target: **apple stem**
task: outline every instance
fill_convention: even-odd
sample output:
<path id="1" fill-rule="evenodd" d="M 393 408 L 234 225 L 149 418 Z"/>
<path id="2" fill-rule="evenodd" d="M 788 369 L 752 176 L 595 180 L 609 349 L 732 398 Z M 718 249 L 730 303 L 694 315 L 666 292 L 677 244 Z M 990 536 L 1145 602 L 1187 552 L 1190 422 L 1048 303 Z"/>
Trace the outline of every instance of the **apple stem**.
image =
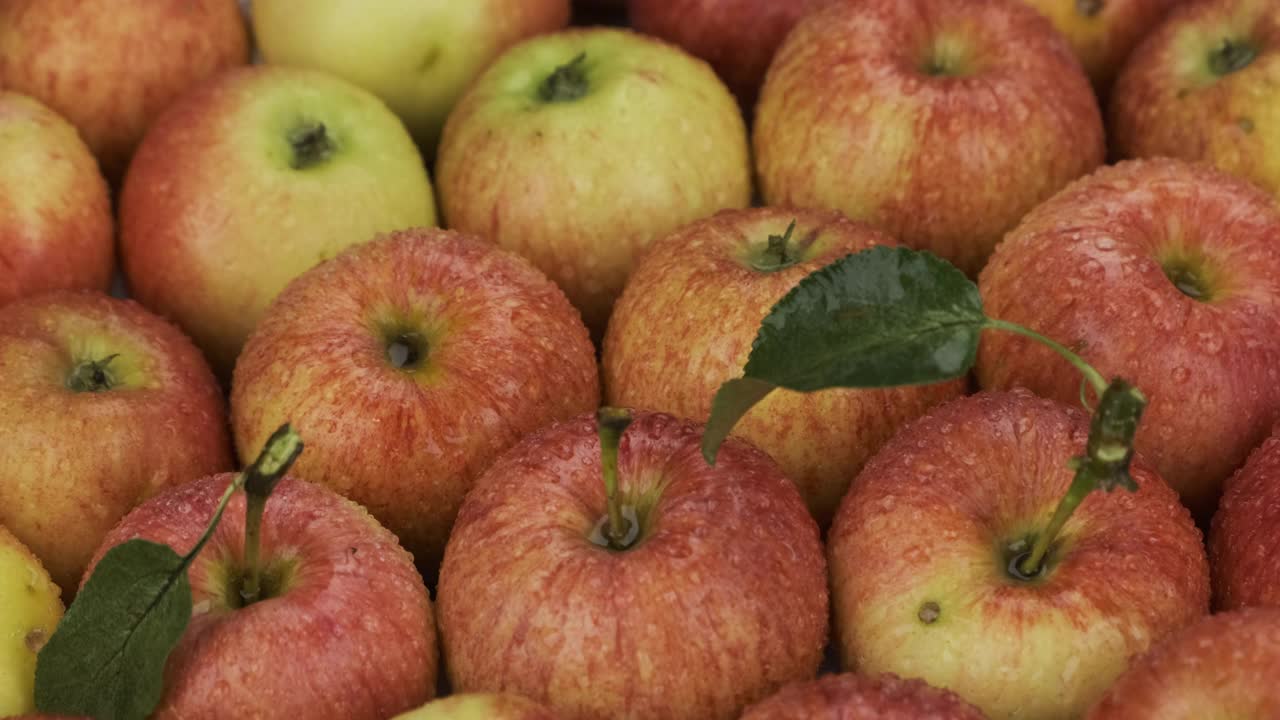
<path id="1" fill-rule="evenodd" d="M 1038 535 L 1030 553 L 1024 557 L 1017 567 L 1022 575 L 1028 578 L 1034 577 L 1040 573 L 1043 561 L 1051 545 L 1069 518 L 1084 499 L 1095 487 L 1095 483 L 1082 472 L 1077 472 L 1070 487 L 1058 504 L 1047 528 Z"/>
<path id="2" fill-rule="evenodd" d="M 98 392 L 108 390 L 114 385 L 114 381 L 108 371 L 108 366 L 119 354 L 112 354 L 100 360 L 90 360 L 79 363 L 73 370 L 67 380 L 67 387 L 75 392 Z"/>
<path id="3" fill-rule="evenodd" d="M 988 318 L 987 323 L 988 327 L 999 329 L 1019 334 L 1042 343 L 1056 352 L 1079 370 L 1100 397 L 1107 389 L 1109 384 L 1104 376 L 1078 355 L 1059 343 L 1041 334 L 1015 323 L 993 318 Z"/>
<path id="4" fill-rule="evenodd" d="M 581 52 L 566 64 L 560 66 L 549 75 L 540 86 L 538 92 L 541 99 L 545 102 L 567 102 L 576 100 L 586 95 L 589 88 L 584 67 L 586 52 Z"/>
<path id="5" fill-rule="evenodd" d="M 611 549 L 624 551 L 630 544 L 628 540 L 632 530 L 631 523 L 624 515 L 622 506 L 618 497 L 617 480 L 618 451 L 622 435 L 632 421 L 632 417 L 629 411 L 619 408 L 604 407 L 597 412 L 598 430 L 601 448 L 602 474 L 606 492 L 607 512 L 608 521 L 605 534 Z"/>
<path id="6" fill-rule="evenodd" d="M 308 122 L 296 128 L 290 133 L 288 138 L 292 151 L 291 167 L 296 170 L 302 170 L 321 163 L 328 159 L 336 147 L 324 124 L 320 122 Z"/>
<path id="7" fill-rule="evenodd" d="M 790 243 L 796 226 L 796 222 L 793 218 L 783 235 L 769 235 L 767 244 L 754 266 L 758 271 L 769 272 L 779 270 L 794 264 L 797 260 L 790 254 Z"/>
<path id="8" fill-rule="evenodd" d="M 1250 64 L 1257 56 L 1257 51 L 1253 46 L 1247 43 L 1235 42 L 1228 38 L 1224 38 L 1220 47 L 1210 55 L 1209 64 L 1211 71 L 1220 76 L 1226 75 L 1244 68 Z"/>
<path id="9" fill-rule="evenodd" d="M 246 495 L 245 544 L 244 550 L 245 574 L 240 593 L 242 601 L 246 606 L 261 599 L 261 563 L 260 556 L 261 526 L 267 500 L 303 448 L 303 443 L 299 436 L 286 424 L 273 433 L 252 465 L 243 472 L 243 485 Z"/>

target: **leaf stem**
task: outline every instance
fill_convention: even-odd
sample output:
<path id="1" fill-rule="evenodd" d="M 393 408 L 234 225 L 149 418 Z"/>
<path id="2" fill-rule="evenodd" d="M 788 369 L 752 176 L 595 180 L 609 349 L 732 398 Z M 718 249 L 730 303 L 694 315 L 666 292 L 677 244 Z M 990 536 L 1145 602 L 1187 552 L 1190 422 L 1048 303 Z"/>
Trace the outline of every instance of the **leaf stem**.
<path id="1" fill-rule="evenodd" d="M 1003 330 L 1019 334 L 1039 342 L 1053 350 L 1079 370 L 1095 391 L 1099 397 L 1106 391 L 1109 384 L 1103 375 L 1077 354 L 1061 344 L 1030 329 L 1014 323 L 995 318 L 988 317 L 985 324 L 989 328 Z"/>
<path id="2" fill-rule="evenodd" d="M 632 421 L 631 412 L 619 408 L 603 407 L 597 413 L 598 431 L 601 447 L 602 475 L 606 493 L 608 523 L 605 532 L 610 548 L 616 550 L 624 550 L 629 546 L 628 537 L 631 531 L 631 523 L 623 514 L 621 502 L 618 496 L 617 481 L 618 450 L 623 432 Z"/>

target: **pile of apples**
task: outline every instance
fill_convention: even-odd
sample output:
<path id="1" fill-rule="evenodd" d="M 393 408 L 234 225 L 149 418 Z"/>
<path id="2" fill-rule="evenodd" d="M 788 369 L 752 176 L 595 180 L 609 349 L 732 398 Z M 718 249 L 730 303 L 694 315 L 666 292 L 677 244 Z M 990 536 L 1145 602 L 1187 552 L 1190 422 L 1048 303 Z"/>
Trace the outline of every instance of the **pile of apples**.
<path id="1" fill-rule="evenodd" d="M 0 0 L 0 717 L 183 718 L 860 719 L 1280 718 L 1280 0 L 593 0 L 324 0 Z M 1136 386 L 1136 451 L 1100 444 L 1106 378 Z M 1128 491 L 1076 493 L 1080 454 L 1119 461 Z M 705 450 L 730 382 L 749 397 L 718 456 Z M 883 334 L 847 333 L 861 310 L 836 302 L 837 291 L 889 310 Z M 777 338 L 797 377 L 776 387 L 751 378 Z M 902 263 L 851 288 L 832 268 L 853 256 Z M 932 351 L 902 351 L 894 327 L 926 328 Z M 933 294 L 939 310 L 893 313 L 896 301 Z M 848 368 L 852 350 L 885 360 L 871 377 Z M 946 319 L 962 310 L 983 318 L 971 338 Z M 922 269 L 939 257 L 957 270 L 947 286 Z M 804 287 L 815 326 L 778 312 L 805 303 Z M 977 283 L 968 306 L 945 298 Z M 126 546 L 161 559 L 123 561 Z"/>

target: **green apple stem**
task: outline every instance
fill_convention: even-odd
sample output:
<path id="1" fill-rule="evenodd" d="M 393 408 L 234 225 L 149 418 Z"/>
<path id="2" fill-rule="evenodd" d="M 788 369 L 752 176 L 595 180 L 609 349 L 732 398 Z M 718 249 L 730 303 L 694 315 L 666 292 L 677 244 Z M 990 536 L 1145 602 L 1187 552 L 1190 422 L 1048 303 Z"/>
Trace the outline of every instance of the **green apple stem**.
<path id="1" fill-rule="evenodd" d="M 586 58 L 586 52 L 581 52 L 566 64 L 560 66 L 549 75 L 539 87 L 539 97 L 545 102 L 567 102 L 576 100 L 586 95 L 589 87 L 584 66 Z"/>
<path id="2" fill-rule="evenodd" d="M 1234 41 L 1228 38 L 1224 38 L 1219 48 L 1210 54 L 1209 61 L 1210 70 L 1216 75 L 1223 76 L 1242 69 L 1249 65 L 1257 57 L 1257 49 L 1248 43 Z"/>
<path id="3" fill-rule="evenodd" d="M 607 514 L 608 519 L 605 535 L 611 549 L 624 550 L 629 546 L 628 539 L 632 529 L 631 522 L 624 516 L 622 506 L 618 496 L 617 479 L 618 451 L 622 435 L 632 421 L 631 415 L 626 409 L 605 407 L 597 411 L 598 431 L 601 446 L 602 474 L 606 492 Z"/>
<path id="4" fill-rule="evenodd" d="M 108 366 L 119 354 L 112 354 L 100 360 L 89 360 L 77 364 L 67 379 L 67 387 L 75 392 L 98 392 L 108 390 L 114 385 L 114 380 L 109 372 Z"/>
<path id="5" fill-rule="evenodd" d="M 1022 335 L 1041 343 L 1053 350 L 1079 370 L 1100 397 L 1106 390 L 1109 384 L 1104 376 L 1078 355 L 1059 343 L 1041 334 L 1015 323 L 989 317 L 986 322 L 988 327 L 1007 331 Z"/>
<path id="6" fill-rule="evenodd" d="M 767 245 L 754 265 L 755 269 L 764 272 L 769 272 L 782 269 L 796 263 L 796 258 L 792 256 L 790 244 L 796 225 L 796 221 L 792 220 L 783 235 L 769 235 Z"/>
<path id="7" fill-rule="evenodd" d="M 245 606 L 261 599 L 261 562 L 260 558 L 261 526 L 267 500 L 303 448 L 303 443 L 299 436 L 286 424 L 273 433 L 252 465 L 243 472 L 243 484 L 246 494 L 245 542 L 245 574 L 240 593 Z"/>

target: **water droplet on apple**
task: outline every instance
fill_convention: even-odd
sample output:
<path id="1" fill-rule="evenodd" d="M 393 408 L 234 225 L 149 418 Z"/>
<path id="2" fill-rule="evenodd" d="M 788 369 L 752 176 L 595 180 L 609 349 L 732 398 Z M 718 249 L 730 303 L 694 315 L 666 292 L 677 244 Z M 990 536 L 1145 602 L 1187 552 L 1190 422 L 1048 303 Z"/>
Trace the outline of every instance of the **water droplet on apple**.
<path id="1" fill-rule="evenodd" d="M 1219 334 L 1210 331 L 1198 332 L 1198 339 L 1205 352 L 1209 354 L 1215 354 L 1222 348 L 1223 342 L 1222 338 Z"/>
<path id="2" fill-rule="evenodd" d="M 1094 244 L 1097 249 L 1103 251 L 1110 251 L 1116 248 L 1116 243 L 1114 239 L 1108 236 L 1104 236 L 1095 240 Z"/>
<path id="3" fill-rule="evenodd" d="M 1189 369 L 1185 367 L 1178 367 L 1173 370 L 1172 374 L 1173 378 L 1176 382 L 1183 383 L 1190 379 L 1191 374 Z"/>

